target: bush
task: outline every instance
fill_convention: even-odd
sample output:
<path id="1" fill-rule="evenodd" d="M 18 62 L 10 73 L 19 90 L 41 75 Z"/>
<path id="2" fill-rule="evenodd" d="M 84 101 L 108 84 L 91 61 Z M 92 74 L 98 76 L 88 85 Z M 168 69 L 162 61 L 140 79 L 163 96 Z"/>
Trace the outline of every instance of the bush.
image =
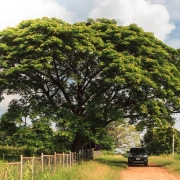
<path id="1" fill-rule="evenodd" d="M 116 153 L 114 151 L 102 150 L 101 153 L 102 151 L 103 155 L 114 155 Z"/>
<path id="2" fill-rule="evenodd" d="M 20 159 L 20 155 L 26 156 L 39 155 L 43 152 L 41 150 L 41 152 L 36 148 L 34 148 L 26 146 L 19 147 L 7 146 L 0 146 L 0 158 L 1 160 L 10 161 L 16 161 Z"/>

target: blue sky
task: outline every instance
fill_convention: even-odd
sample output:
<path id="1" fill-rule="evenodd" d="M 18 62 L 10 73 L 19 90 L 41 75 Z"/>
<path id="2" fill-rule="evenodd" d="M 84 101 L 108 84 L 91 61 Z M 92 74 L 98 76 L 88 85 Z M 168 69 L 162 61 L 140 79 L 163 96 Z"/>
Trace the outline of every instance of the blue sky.
<path id="1" fill-rule="evenodd" d="M 128 25 L 132 23 L 135 23 L 146 31 L 153 32 L 156 37 L 161 40 L 168 45 L 174 48 L 180 48 L 180 0 L 0 0 L 0 30 L 4 29 L 9 26 L 15 26 L 23 20 L 30 19 L 39 18 L 44 16 L 51 17 L 56 17 L 61 19 L 67 22 L 72 23 L 79 21 L 85 21 L 89 18 L 105 18 L 116 19 L 119 25 Z M 7 97 L 7 95 L 5 99 L 0 105 L 0 112 L 4 112 L 7 107 L 7 103 L 12 97 Z M 180 131 L 180 121 L 177 126 Z"/>

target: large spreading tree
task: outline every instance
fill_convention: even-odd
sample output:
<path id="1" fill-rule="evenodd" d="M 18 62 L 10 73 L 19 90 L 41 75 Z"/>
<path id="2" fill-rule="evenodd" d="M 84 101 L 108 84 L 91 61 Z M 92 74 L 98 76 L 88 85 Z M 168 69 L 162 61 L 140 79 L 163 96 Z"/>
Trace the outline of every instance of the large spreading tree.
<path id="1" fill-rule="evenodd" d="M 56 123 L 62 134 L 68 137 L 72 140 L 71 151 L 78 151 L 86 143 L 90 140 L 95 138 L 101 137 L 100 133 L 104 133 L 104 129 L 110 122 L 115 121 L 121 118 L 128 118 L 135 123 L 141 123 L 142 127 L 155 126 L 171 122 L 171 114 L 180 110 L 180 100 L 179 96 L 180 88 L 179 56 L 178 51 L 168 46 L 156 38 L 152 33 L 144 32 L 143 29 L 134 24 L 127 26 L 118 26 L 115 20 L 101 19 L 93 20 L 88 18 L 87 22 L 81 22 L 69 24 L 57 18 L 46 18 L 22 21 L 18 26 L 12 28 L 8 28 L 0 32 L 0 85 L 1 93 L 8 93 L 19 94 L 26 101 L 26 115 L 31 114 L 35 115 L 40 113 Z"/>

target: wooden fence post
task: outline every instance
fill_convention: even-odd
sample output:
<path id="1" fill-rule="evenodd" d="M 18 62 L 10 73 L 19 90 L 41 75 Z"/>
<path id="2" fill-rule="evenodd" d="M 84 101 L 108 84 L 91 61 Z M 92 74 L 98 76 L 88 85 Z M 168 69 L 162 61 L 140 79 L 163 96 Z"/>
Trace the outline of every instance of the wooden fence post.
<path id="1" fill-rule="evenodd" d="M 63 153 L 63 169 L 64 167 L 64 151 Z"/>
<path id="2" fill-rule="evenodd" d="M 72 163 L 72 159 L 71 155 L 72 155 L 70 151 L 70 168 Z"/>
<path id="3" fill-rule="evenodd" d="M 74 157 L 74 153 L 72 151 L 71 153 L 71 166 L 73 166 Z"/>
<path id="4" fill-rule="evenodd" d="M 4 176 L 3 174 L 4 180 L 7 180 L 7 172 L 8 168 L 6 168 L 4 172 Z"/>
<path id="5" fill-rule="evenodd" d="M 92 160 L 94 160 L 94 148 L 92 148 Z"/>
<path id="6" fill-rule="evenodd" d="M 74 162 L 77 163 L 76 154 L 76 152 L 74 152 L 74 156 L 73 159 L 74 161 L 73 164 Z"/>
<path id="7" fill-rule="evenodd" d="M 33 153 L 32 162 L 32 180 L 34 179 L 34 155 Z"/>
<path id="8" fill-rule="evenodd" d="M 56 152 L 54 152 L 54 172 L 56 172 L 56 163 L 57 165 L 56 160 Z"/>
<path id="9" fill-rule="evenodd" d="M 81 150 L 79 150 L 78 157 L 78 163 L 80 163 L 80 161 L 81 157 L 80 159 Z"/>
<path id="10" fill-rule="evenodd" d="M 20 180 L 24 179 L 23 178 L 23 155 L 20 155 Z"/>
<path id="11" fill-rule="evenodd" d="M 48 156 L 48 167 L 50 173 L 50 156 Z"/>
<path id="12" fill-rule="evenodd" d="M 43 174 L 44 164 L 43 157 L 43 153 L 41 153 L 41 168 Z"/>

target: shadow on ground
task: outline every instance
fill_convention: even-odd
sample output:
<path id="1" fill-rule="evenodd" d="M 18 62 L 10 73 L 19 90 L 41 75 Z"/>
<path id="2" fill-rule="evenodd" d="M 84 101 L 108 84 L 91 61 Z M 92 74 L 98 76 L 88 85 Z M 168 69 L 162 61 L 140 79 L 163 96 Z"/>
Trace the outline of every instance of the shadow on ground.
<path id="1" fill-rule="evenodd" d="M 127 168 L 127 161 L 123 160 L 120 160 L 116 159 L 118 160 L 110 159 L 96 159 L 95 161 L 99 162 L 100 163 L 105 164 L 109 166 L 119 167 L 124 169 Z"/>
<path id="2" fill-rule="evenodd" d="M 128 167 L 145 167 L 143 168 L 152 167 L 162 167 L 162 166 L 154 164 L 150 164 L 147 166 L 146 166 L 142 164 L 132 164 Z"/>

